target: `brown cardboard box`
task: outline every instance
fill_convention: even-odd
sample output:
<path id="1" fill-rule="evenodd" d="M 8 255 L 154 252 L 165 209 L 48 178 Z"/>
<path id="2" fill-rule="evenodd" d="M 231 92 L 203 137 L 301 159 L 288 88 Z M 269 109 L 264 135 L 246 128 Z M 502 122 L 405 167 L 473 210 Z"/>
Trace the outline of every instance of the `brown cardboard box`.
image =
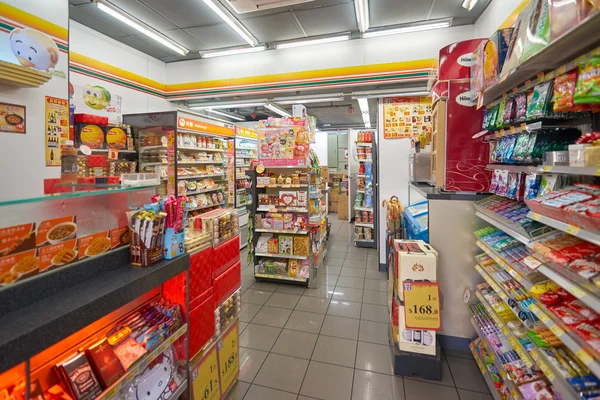
<path id="1" fill-rule="evenodd" d="M 348 195 L 346 194 L 341 194 L 343 195 L 338 195 L 338 219 L 341 220 L 348 220 Z"/>
<path id="2" fill-rule="evenodd" d="M 321 178 L 323 182 L 325 181 L 329 181 L 329 167 L 327 166 L 321 166 Z"/>
<path id="3" fill-rule="evenodd" d="M 338 202 L 332 202 L 334 203 L 330 203 L 328 207 L 328 211 L 331 213 L 337 213 L 338 211 Z"/>

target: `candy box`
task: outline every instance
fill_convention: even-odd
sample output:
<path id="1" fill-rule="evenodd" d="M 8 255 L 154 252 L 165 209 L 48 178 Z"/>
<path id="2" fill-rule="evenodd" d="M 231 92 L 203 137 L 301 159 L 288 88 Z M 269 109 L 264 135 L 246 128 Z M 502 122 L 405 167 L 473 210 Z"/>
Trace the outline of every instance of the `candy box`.
<path id="1" fill-rule="evenodd" d="M 297 197 L 298 195 L 296 191 L 280 191 L 279 194 L 279 205 L 283 207 L 296 207 L 298 203 L 297 201 Z"/>
<path id="2" fill-rule="evenodd" d="M 284 222 L 282 218 L 275 218 L 277 219 L 273 219 L 273 229 L 278 230 L 284 230 Z"/>
<path id="3" fill-rule="evenodd" d="M 277 254 L 279 251 L 278 238 L 276 237 L 273 237 L 269 238 L 267 243 L 268 249 L 268 253 L 271 254 Z"/>
<path id="4" fill-rule="evenodd" d="M 291 213 L 285 213 L 283 216 L 283 229 L 286 230 L 293 230 L 293 216 L 295 216 Z"/>
<path id="5" fill-rule="evenodd" d="M 86 145 L 91 149 L 104 149 L 106 145 L 105 141 L 106 127 L 105 125 L 84 123 L 75 123 L 75 146 L 78 147 L 82 145 Z"/>
<path id="6" fill-rule="evenodd" d="M 309 254 L 309 237 L 307 236 L 294 236 L 293 241 L 293 253 L 294 255 L 303 256 L 307 257 Z"/>
<path id="7" fill-rule="evenodd" d="M 279 238 L 279 254 L 292 255 L 293 253 L 293 238 L 292 236 L 288 236 L 280 235 Z"/>
<path id="8" fill-rule="evenodd" d="M 300 207 L 307 207 L 307 200 L 308 202 L 307 196 L 307 192 L 305 191 L 298 191 L 297 194 L 297 206 Z"/>
<path id="9" fill-rule="evenodd" d="M 273 235 L 266 235 L 262 234 L 264 235 L 259 236 L 256 247 L 256 253 L 267 253 L 269 252 L 268 243 L 269 239 L 271 239 Z"/>

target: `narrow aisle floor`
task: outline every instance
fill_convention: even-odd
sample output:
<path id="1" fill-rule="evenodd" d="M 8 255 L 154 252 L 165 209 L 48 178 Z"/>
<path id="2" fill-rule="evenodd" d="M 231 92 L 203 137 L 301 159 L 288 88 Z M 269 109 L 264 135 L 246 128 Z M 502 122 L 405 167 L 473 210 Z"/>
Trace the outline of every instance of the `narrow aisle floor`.
<path id="1" fill-rule="evenodd" d="M 491 396 L 478 368 L 470 353 L 448 352 L 443 357 L 442 381 L 434 382 L 413 378 L 395 377 L 392 372 L 390 348 L 388 342 L 387 282 L 385 273 L 378 271 L 379 260 L 376 250 L 355 248 L 352 242 L 353 225 L 339 220 L 334 213 L 330 217 L 332 227 L 327 256 L 322 271 L 322 286 L 317 289 L 254 281 L 252 264 L 248 264 L 242 271 L 242 313 L 240 319 L 240 380 L 228 399 L 237 400 L 300 400 L 304 399 L 343 400 L 371 399 L 376 400 L 492 400 Z M 247 251 L 242 251 L 242 263 L 246 262 Z"/>

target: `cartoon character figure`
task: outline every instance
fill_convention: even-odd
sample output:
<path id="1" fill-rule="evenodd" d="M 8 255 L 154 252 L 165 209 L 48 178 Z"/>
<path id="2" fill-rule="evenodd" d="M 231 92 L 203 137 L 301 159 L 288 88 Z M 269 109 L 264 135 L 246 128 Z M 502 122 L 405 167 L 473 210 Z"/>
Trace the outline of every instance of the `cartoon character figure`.
<path id="1" fill-rule="evenodd" d="M 83 96 L 84 103 L 89 107 L 96 110 L 101 110 L 106 108 L 109 104 L 111 99 L 111 95 L 108 90 L 101 86 L 97 86 L 86 85 Z"/>
<path id="2" fill-rule="evenodd" d="M 167 350 L 148 366 L 140 376 L 136 377 L 136 386 L 135 399 L 140 400 L 166 400 L 170 398 L 177 386 L 174 375 L 174 367 L 171 350 Z"/>
<path id="3" fill-rule="evenodd" d="M 39 70 L 43 70 L 48 71 L 56 65 L 59 59 L 59 51 L 57 46 L 53 39 L 39 31 L 28 28 L 23 29 L 17 28 L 12 30 L 9 36 L 9 40 L 12 52 L 17 58 L 21 65 Z"/>

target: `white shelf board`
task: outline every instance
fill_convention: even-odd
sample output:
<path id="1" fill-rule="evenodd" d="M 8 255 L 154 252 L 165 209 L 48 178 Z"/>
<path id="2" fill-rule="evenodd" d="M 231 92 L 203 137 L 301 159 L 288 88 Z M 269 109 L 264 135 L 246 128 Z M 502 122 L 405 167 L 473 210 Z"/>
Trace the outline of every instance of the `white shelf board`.
<path id="1" fill-rule="evenodd" d="M 568 224 L 564 222 L 530 211 L 527 215 L 528 218 L 532 219 L 554 228 L 560 230 L 577 237 L 597 245 L 600 245 L 600 234 L 583 229 L 573 225 Z"/>

